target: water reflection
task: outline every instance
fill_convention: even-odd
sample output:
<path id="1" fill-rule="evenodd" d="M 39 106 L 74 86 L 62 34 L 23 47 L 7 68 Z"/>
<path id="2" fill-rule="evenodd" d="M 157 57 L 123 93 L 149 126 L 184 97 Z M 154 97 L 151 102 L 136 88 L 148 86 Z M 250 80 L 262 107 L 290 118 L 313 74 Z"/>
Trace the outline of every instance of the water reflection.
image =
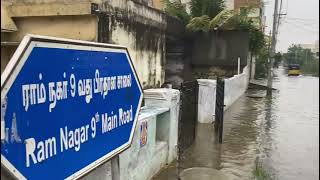
<path id="1" fill-rule="evenodd" d="M 224 140 L 221 146 L 215 138 L 212 124 L 199 124 L 197 128 L 196 143 L 183 154 L 182 168 L 195 167 L 211 167 L 226 172 L 233 179 L 250 179 L 256 158 L 260 160 L 265 168 L 273 175 L 274 179 L 285 180 L 315 180 L 319 178 L 319 78 L 303 76 L 297 77 L 289 77 L 285 75 L 283 69 L 279 68 L 275 73 L 277 75 L 274 80 L 274 87 L 279 90 L 273 93 L 272 98 L 251 98 L 246 95 L 253 95 L 265 96 L 265 91 L 249 90 L 234 104 L 225 112 L 224 123 Z M 170 168 L 154 179 L 176 179 L 169 176 Z M 174 169 L 173 165 L 170 169 Z"/>

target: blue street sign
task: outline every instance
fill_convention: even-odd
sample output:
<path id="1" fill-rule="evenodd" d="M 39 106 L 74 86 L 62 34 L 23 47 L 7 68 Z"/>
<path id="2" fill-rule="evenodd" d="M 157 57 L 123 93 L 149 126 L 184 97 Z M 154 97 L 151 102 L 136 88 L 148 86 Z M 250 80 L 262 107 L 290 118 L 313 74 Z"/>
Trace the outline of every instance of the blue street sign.
<path id="1" fill-rule="evenodd" d="M 107 160 L 128 148 L 132 140 L 142 99 L 142 89 L 135 71 L 127 49 L 121 46 L 31 35 L 26 35 L 1 76 L 1 164 L 18 179 L 72 179 L 80 177 Z"/>

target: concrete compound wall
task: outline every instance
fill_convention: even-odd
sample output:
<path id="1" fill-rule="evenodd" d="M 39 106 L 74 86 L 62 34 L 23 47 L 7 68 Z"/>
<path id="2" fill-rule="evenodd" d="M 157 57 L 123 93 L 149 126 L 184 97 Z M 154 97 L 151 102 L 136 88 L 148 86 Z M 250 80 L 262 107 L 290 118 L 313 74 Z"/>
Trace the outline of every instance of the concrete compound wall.
<path id="1" fill-rule="evenodd" d="M 135 130 L 131 147 L 121 153 L 117 156 L 99 166 L 84 176 L 79 179 L 83 180 L 146 180 L 150 179 L 162 169 L 166 165 L 172 162 L 177 157 L 176 148 L 178 137 L 178 132 L 179 100 L 180 94 L 178 90 L 162 88 L 164 89 L 149 89 L 144 91 L 145 106 L 141 108 Z M 145 145 L 141 146 L 140 142 L 141 132 L 140 125 L 145 122 L 147 122 L 147 140 Z M 15 179 L 2 168 L 1 169 L 1 179 L 10 180 Z"/>
<path id="2" fill-rule="evenodd" d="M 243 73 L 239 74 L 227 79 L 225 79 L 225 91 L 224 104 L 226 105 L 225 109 L 227 109 L 243 94 L 246 90 L 248 86 L 249 80 L 249 69 L 250 68 L 246 67 L 243 69 Z"/>
<path id="3" fill-rule="evenodd" d="M 138 0 L 36 0 L 14 0 L 9 3 L 8 10 L 12 19 L 17 27 L 17 31 L 9 32 L 1 32 L 1 41 L 14 43 L 14 46 L 1 46 L 1 54 L 6 53 L 1 58 L 1 73 L 11 57 L 18 44 L 27 33 L 33 34 L 91 41 L 97 41 L 105 43 L 119 44 L 128 47 L 128 49 L 139 78 L 144 89 L 159 87 L 164 83 L 165 72 L 164 68 L 165 62 L 165 41 L 166 15 L 162 12 L 156 9 L 149 7 Z"/>
<path id="4" fill-rule="evenodd" d="M 178 136 L 178 128 L 179 98 L 180 94 L 178 90 L 170 89 L 149 89 L 144 91 L 145 102 L 145 106 L 141 109 L 137 125 L 135 129 L 133 140 L 131 147 L 123 152 L 115 159 L 110 160 L 97 168 L 85 176 L 80 179 L 82 180 L 147 180 L 152 178 L 157 173 L 167 164 L 171 163 L 176 157 L 176 147 Z M 141 132 L 140 125 L 145 122 L 147 122 L 147 143 L 143 146 L 141 146 L 140 141 Z M 115 163 L 118 167 L 113 166 Z"/>
<path id="5" fill-rule="evenodd" d="M 146 107 L 146 109 L 143 109 L 134 133 L 133 142 L 130 148 L 119 155 L 120 176 L 120 180 L 144 180 L 151 179 L 160 169 L 166 165 L 169 153 L 169 135 L 169 131 L 170 119 L 169 108 L 164 108 Z M 140 127 L 142 122 L 147 122 L 147 142 L 145 146 L 141 146 L 140 141 L 141 132 Z"/>
<path id="6" fill-rule="evenodd" d="M 199 91 L 198 114 L 198 122 L 203 123 L 212 123 L 214 120 L 215 111 L 216 95 L 216 80 L 206 79 L 198 79 L 199 87 Z M 248 66 L 246 66 L 241 74 L 237 75 L 234 75 L 234 76 L 230 78 L 224 79 L 225 83 L 225 89 L 224 104 L 226 105 L 224 111 L 230 107 L 246 90 L 248 86 L 249 82 L 249 70 Z"/>
<path id="7" fill-rule="evenodd" d="M 214 117 L 216 98 L 216 80 L 208 79 L 198 79 L 199 89 L 198 96 L 198 122 L 203 123 L 209 123 L 214 121 Z"/>
<path id="8" fill-rule="evenodd" d="M 248 57 L 249 47 L 249 35 L 248 31 L 236 30 L 225 30 L 223 31 L 214 31 L 205 33 L 199 32 L 193 34 L 194 39 L 192 51 L 192 63 L 195 67 L 204 66 L 221 66 L 219 67 L 229 66 L 234 67 L 237 63 L 239 56 L 241 60 L 241 66 L 246 66 Z"/>
<path id="9" fill-rule="evenodd" d="M 134 64 L 136 68 L 139 79 L 145 89 L 148 88 L 160 87 L 164 82 L 164 77 L 165 69 L 164 71 L 165 57 L 165 39 L 166 17 L 164 13 L 160 11 L 144 5 L 138 2 L 131 0 L 104 0 L 102 4 L 99 6 L 101 13 L 98 13 L 99 19 L 99 41 L 115 44 L 119 44 L 127 46 Z"/>

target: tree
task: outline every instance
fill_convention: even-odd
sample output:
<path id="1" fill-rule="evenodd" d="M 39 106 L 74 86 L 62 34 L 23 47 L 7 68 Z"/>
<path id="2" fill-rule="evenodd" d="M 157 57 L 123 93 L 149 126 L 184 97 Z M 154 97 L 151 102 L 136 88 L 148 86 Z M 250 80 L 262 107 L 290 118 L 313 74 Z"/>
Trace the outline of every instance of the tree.
<path id="1" fill-rule="evenodd" d="M 284 62 L 287 64 L 299 64 L 301 67 L 302 71 L 304 74 L 308 74 L 316 76 L 319 76 L 319 60 L 316 58 L 314 53 L 312 53 L 310 49 L 305 49 L 298 45 L 293 44 L 288 48 L 287 53 L 286 52 L 283 56 Z"/>
<path id="2" fill-rule="evenodd" d="M 279 52 L 277 52 L 274 57 L 274 67 L 278 67 L 282 60 L 282 56 L 284 56 Z"/>
<path id="3" fill-rule="evenodd" d="M 181 20 L 185 25 L 189 22 L 190 18 L 190 15 L 186 12 L 186 8 L 185 7 L 181 2 L 180 0 L 172 2 L 171 2 L 168 0 L 166 0 L 166 5 L 165 12 L 172 16 L 177 18 Z"/>
<path id="4" fill-rule="evenodd" d="M 314 56 L 315 56 L 314 53 L 312 53 L 310 49 L 305 49 L 298 45 L 294 44 L 292 44 L 288 49 L 284 56 L 285 62 L 288 64 L 295 64 L 304 65 L 305 63 L 313 61 L 315 59 Z"/>
<path id="5" fill-rule="evenodd" d="M 225 0 L 192 0 L 190 1 L 191 11 L 191 15 L 194 19 L 194 17 L 199 17 L 205 15 L 209 16 L 210 19 L 214 17 L 218 14 L 225 8 L 224 1 Z"/>
<path id="6" fill-rule="evenodd" d="M 267 68 L 268 70 L 267 64 L 268 66 L 269 50 L 268 46 L 265 42 L 265 44 L 262 48 L 257 51 L 255 55 L 256 55 L 256 62 L 255 75 L 255 79 L 261 78 L 265 78 L 267 74 Z"/>

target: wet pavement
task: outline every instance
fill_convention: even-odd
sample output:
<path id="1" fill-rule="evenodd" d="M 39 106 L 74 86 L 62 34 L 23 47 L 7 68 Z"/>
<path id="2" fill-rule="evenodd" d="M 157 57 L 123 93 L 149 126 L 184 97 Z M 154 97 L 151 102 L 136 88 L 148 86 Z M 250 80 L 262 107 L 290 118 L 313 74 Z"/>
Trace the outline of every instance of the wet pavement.
<path id="1" fill-rule="evenodd" d="M 274 92 L 272 98 L 254 98 L 264 96 L 266 91 L 260 90 L 249 90 L 226 111 L 224 116 L 224 137 L 222 145 L 218 144 L 213 131 L 213 124 L 198 124 L 195 143 L 182 155 L 181 165 L 182 169 L 194 167 L 207 167 L 217 169 L 227 174 L 230 179 L 251 179 L 253 170 L 257 159 L 261 162 L 264 168 L 274 179 L 281 180 L 315 180 L 319 179 L 319 78 L 306 76 L 292 77 L 288 77 L 281 67 L 276 70 L 273 86 L 279 90 Z M 156 176 L 154 180 L 166 180 L 177 179 L 176 161 L 174 162 Z"/>

